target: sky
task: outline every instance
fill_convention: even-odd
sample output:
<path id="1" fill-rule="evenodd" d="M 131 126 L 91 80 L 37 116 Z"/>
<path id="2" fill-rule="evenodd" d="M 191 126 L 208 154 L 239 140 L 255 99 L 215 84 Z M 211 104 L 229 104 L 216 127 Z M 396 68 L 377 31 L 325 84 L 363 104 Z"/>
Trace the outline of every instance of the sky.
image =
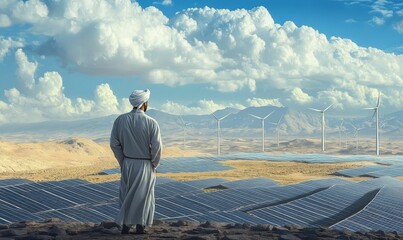
<path id="1" fill-rule="evenodd" d="M 54 120 L 68 120 L 97 117 L 128 112 L 131 108 L 128 97 L 134 89 L 151 89 L 150 107 L 174 114 L 208 114 L 227 107 L 242 109 L 251 106 L 256 107 L 269 105 L 291 107 L 304 110 L 310 107 L 324 108 L 333 103 L 330 115 L 372 115 L 363 107 L 375 107 L 379 90 L 381 94 L 381 115 L 403 110 L 403 2 L 396 0 L 227 0 L 220 1 L 212 0 L 197 1 L 185 0 L 141 0 L 137 1 L 123 0 L 30 0 L 26 1 L 6 0 L 0 2 L 0 124 Z"/>

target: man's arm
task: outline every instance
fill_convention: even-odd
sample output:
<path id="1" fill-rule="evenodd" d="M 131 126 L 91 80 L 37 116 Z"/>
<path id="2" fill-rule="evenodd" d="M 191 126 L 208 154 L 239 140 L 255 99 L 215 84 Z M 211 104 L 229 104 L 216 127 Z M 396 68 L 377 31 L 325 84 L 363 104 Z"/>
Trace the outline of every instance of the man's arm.
<path id="1" fill-rule="evenodd" d="M 118 162 L 121 168 L 124 159 L 124 155 L 122 146 L 119 140 L 118 136 L 117 121 L 118 123 L 117 119 L 116 119 L 113 126 L 110 139 L 110 145 L 112 152 L 113 150 L 114 155 Z"/>
<path id="2" fill-rule="evenodd" d="M 159 164 L 161 156 L 162 150 L 162 143 L 159 126 L 157 122 L 156 121 L 151 132 L 150 150 L 151 154 L 151 161 L 155 169 L 156 168 L 157 168 Z"/>

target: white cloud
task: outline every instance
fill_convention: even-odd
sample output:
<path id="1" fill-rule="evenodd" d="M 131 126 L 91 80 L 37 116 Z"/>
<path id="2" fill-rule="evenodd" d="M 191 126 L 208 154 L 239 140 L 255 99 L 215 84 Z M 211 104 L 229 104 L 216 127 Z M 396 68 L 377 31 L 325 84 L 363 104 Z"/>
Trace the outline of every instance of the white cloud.
<path id="1" fill-rule="evenodd" d="M 52 119 L 63 119 L 101 116 L 120 113 L 128 110 L 122 108 L 126 106 L 124 103 L 120 104 L 113 92 L 110 88 L 108 84 L 102 84 L 97 87 L 95 93 L 95 100 L 88 100 L 80 98 L 74 100 L 65 96 L 62 77 L 56 72 L 45 72 L 43 76 L 36 81 L 34 77 L 38 64 L 30 61 L 22 50 L 18 49 L 15 54 L 18 67 L 17 72 L 17 78 L 19 85 L 15 88 L 5 90 L 4 94 L 7 100 L 6 102 L 0 101 L 0 123 L 34 122 Z"/>
<path id="2" fill-rule="evenodd" d="M 351 19 L 347 19 L 346 18 L 345 23 L 354 23 L 358 22 L 354 19 L 350 18 Z"/>
<path id="3" fill-rule="evenodd" d="M 377 17 L 373 17 L 371 21 L 377 25 L 382 25 L 386 22 L 385 21 L 383 18 Z"/>
<path id="4" fill-rule="evenodd" d="M 21 47 L 23 46 L 23 42 L 21 39 L 15 40 L 14 40 L 11 38 L 5 38 L 1 36 L 0 37 L 0 63 L 2 62 L 5 56 L 6 56 L 10 49 L 14 48 Z"/>
<path id="5" fill-rule="evenodd" d="M 164 5 L 172 5 L 172 0 L 163 0 L 161 4 Z"/>
<path id="6" fill-rule="evenodd" d="M 400 20 L 400 21 L 396 23 L 393 27 L 395 30 L 402 34 L 403 32 L 403 20 Z"/>
<path id="7" fill-rule="evenodd" d="M 32 33 L 50 38 L 41 46 L 45 51 L 40 55 L 56 54 L 69 69 L 95 75 L 136 76 L 145 82 L 173 86 L 195 84 L 222 92 L 256 91 L 261 88 L 279 93 L 281 102 L 294 98 L 299 104 L 306 104 L 319 100 L 322 92 L 337 88 L 334 98 L 338 99 L 341 109 L 370 101 L 371 97 L 367 94 L 357 94 L 352 91 L 371 91 L 378 88 L 388 96 L 397 96 L 396 86 L 403 87 L 403 56 L 384 52 L 378 49 L 361 47 L 350 40 L 336 37 L 329 37 L 308 26 L 299 27 L 290 21 L 277 25 L 265 7 L 248 10 L 240 9 L 232 11 L 223 9 L 203 8 L 191 8 L 178 13 L 170 20 L 154 7 L 142 8 L 138 3 L 127 0 L 115 1 L 77 1 L 59 0 L 47 5 L 47 13 L 39 1 L 12 1 L 12 6 L 30 3 L 42 10 L 35 14 L 27 14 L 27 19 L 17 21 L 30 21 Z M 403 104 L 403 100 L 385 98 L 385 106 L 398 106 L 398 101 Z M 1 10 L 0 14 L 7 14 L 14 23 L 18 20 L 8 7 L 8 11 Z M 389 9 L 388 5 L 378 2 L 378 9 Z M 109 109 L 113 111 L 121 108 L 116 106 Z M 91 105 L 82 103 L 86 106 L 80 109 L 86 109 Z M 21 7 L 22 11 L 28 11 L 28 8 Z M 385 13 L 382 17 L 386 18 L 389 14 Z M 400 24 L 394 27 L 400 30 Z"/>
<path id="8" fill-rule="evenodd" d="M 267 99 L 252 97 L 254 98 L 252 98 L 247 99 L 247 104 L 248 102 L 249 106 L 255 107 L 259 107 L 271 105 L 272 106 L 283 107 L 283 105 L 279 100 L 278 98 L 274 99 Z"/>
<path id="9" fill-rule="evenodd" d="M 291 92 L 290 98 L 291 100 L 300 104 L 302 104 L 311 103 L 313 99 L 314 98 L 310 96 L 306 93 L 300 88 L 294 88 Z"/>
<path id="10" fill-rule="evenodd" d="M 162 105 L 160 110 L 161 110 L 168 113 L 178 115 L 197 115 L 210 114 L 218 110 L 221 110 L 230 107 L 240 109 L 242 109 L 246 107 L 240 104 L 230 104 L 226 105 L 213 102 L 215 101 L 209 100 L 204 99 L 199 101 L 193 106 L 188 106 L 178 103 L 172 101 L 168 101 L 166 102 Z"/>
<path id="11" fill-rule="evenodd" d="M 37 23 L 45 19 L 48 15 L 48 9 L 45 3 L 39 0 L 18 1 L 16 0 L 6 0 L 1 3 L 0 10 L 0 27 L 7 27 L 19 23 Z"/>

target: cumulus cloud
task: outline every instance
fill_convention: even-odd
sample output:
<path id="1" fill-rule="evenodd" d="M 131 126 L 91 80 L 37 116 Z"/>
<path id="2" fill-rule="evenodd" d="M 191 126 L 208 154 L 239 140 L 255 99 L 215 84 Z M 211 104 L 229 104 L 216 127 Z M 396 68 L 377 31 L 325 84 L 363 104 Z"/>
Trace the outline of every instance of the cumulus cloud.
<path id="1" fill-rule="evenodd" d="M 16 6 L 20 6 L 20 12 L 29 11 L 25 4 L 32 4 L 40 9 L 37 14 L 27 13 L 27 19 L 17 18 L 18 13 L 11 10 L 1 10 L 0 14 L 7 15 L 13 22 L 24 21 L 32 24 L 31 33 L 49 37 L 38 50 L 39 54 L 58 56 L 69 69 L 95 75 L 136 76 L 149 83 L 177 86 L 196 84 L 221 92 L 255 91 L 262 86 L 281 93 L 283 97 L 279 101 L 294 100 L 300 104 L 307 104 L 320 99 L 328 89 L 336 89 L 340 108 L 351 106 L 348 96 L 357 104 L 366 103 L 372 99 L 368 94 L 357 94 L 352 91 L 371 91 L 378 88 L 387 95 L 396 95 L 396 86 L 403 86 L 403 56 L 384 52 L 378 49 L 361 47 L 350 40 L 336 37 L 329 37 L 308 26 L 297 26 L 290 21 L 277 25 L 266 8 L 261 7 L 250 10 L 240 9 L 232 11 L 224 9 L 202 8 L 195 8 L 183 10 L 170 19 L 155 7 L 142 8 L 138 3 L 129 0 L 113 1 L 102 0 L 94 1 L 72 1 L 64 0 L 47 2 L 46 9 L 39 0 L 33 1 L 10 1 Z M 375 13 L 385 18 L 390 15 L 377 10 L 390 9 L 379 0 Z M 384 103 L 391 106 L 403 105 L 403 100 L 390 100 L 386 98 Z M 310 96 L 305 92 L 314 93 Z"/>
<path id="2" fill-rule="evenodd" d="M 402 20 L 398 22 L 392 27 L 395 29 L 395 30 L 402 34 L 403 32 L 403 20 Z"/>
<path id="3" fill-rule="evenodd" d="M 172 5 L 172 0 L 163 0 L 161 4 L 164 5 Z"/>
<path id="4" fill-rule="evenodd" d="M 21 47 L 23 46 L 23 42 L 21 39 L 15 40 L 14 40 L 11 38 L 5 38 L 1 36 L 0 37 L 0 63 L 2 62 L 5 56 L 6 56 L 10 49 L 15 48 Z M 0 17 L 1 18 L 1 15 Z M 1 22 L 1 19 L 0 20 Z"/>
<path id="5" fill-rule="evenodd" d="M 247 104 L 248 102 L 249 106 L 256 107 L 268 106 L 269 105 L 279 107 L 283 107 L 283 105 L 279 100 L 278 98 L 274 99 L 267 99 L 252 97 L 254 98 L 248 99 L 247 100 Z"/>
<path id="6" fill-rule="evenodd" d="M 383 25 L 385 22 L 386 21 L 382 18 L 378 17 L 373 17 L 371 21 L 372 22 L 377 25 Z"/>
<path id="7" fill-rule="evenodd" d="M 0 27 L 7 27 L 19 23 L 37 23 L 45 19 L 48 15 L 48 9 L 45 3 L 39 0 L 18 1 L 16 0 L 8 0 L 0 2 Z"/>
<path id="8" fill-rule="evenodd" d="M 291 100 L 295 102 L 300 104 L 304 104 L 312 102 L 313 98 L 306 93 L 300 88 L 295 88 L 291 91 L 290 98 Z"/>
<path id="9" fill-rule="evenodd" d="M 162 105 L 160 110 L 161 110 L 165 112 L 177 115 L 197 115 L 210 114 L 218 110 L 221 110 L 226 108 L 229 107 L 240 109 L 244 109 L 246 107 L 240 104 L 230 104 L 226 105 L 213 102 L 215 101 L 209 100 L 204 99 L 199 101 L 193 106 L 188 106 L 172 101 L 168 101 L 166 102 Z"/>
<path id="10" fill-rule="evenodd" d="M 18 87 L 3 91 L 7 101 L 0 101 L 0 123 L 17 122 L 33 122 L 54 119 L 63 119 L 101 116 L 120 113 L 124 110 L 110 88 L 108 84 L 102 84 L 97 87 L 94 96 L 94 100 L 90 100 L 79 98 L 73 100 L 65 96 L 62 77 L 56 72 L 45 72 L 37 81 L 34 77 L 38 66 L 37 62 L 30 62 L 24 52 L 19 48 L 15 54 L 16 61 L 18 66 L 17 73 Z"/>

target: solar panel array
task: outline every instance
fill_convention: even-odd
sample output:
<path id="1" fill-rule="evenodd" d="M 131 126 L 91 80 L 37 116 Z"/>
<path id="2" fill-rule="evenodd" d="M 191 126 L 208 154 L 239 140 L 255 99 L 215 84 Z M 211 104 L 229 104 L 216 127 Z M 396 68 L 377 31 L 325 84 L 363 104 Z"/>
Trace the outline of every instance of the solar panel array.
<path id="1" fill-rule="evenodd" d="M 330 179 L 314 180 L 297 184 L 282 186 L 269 179 L 260 178 L 234 181 L 229 181 L 221 179 L 211 179 L 183 182 L 176 181 L 168 178 L 157 178 L 157 184 L 155 188 L 156 198 L 156 209 L 155 218 L 165 220 L 186 219 L 200 221 L 214 221 L 238 223 L 285 225 L 292 224 L 308 226 L 331 226 L 335 228 L 343 228 L 371 230 L 376 229 L 402 231 L 402 205 L 403 181 L 389 177 L 384 177 L 355 183 L 337 178 Z M 7 223 L 25 220 L 38 220 L 52 218 L 58 218 L 68 221 L 96 222 L 113 220 L 118 213 L 118 203 L 119 181 L 92 184 L 81 180 L 67 180 L 38 183 L 26 182 L 0 187 L 0 223 Z M 212 192 L 203 192 L 203 188 L 222 184 L 229 188 Z"/>
<path id="2" fill-rule="evenodd" d="M 364 175 L 370 172 L 381 170 L 382 170 L 389 167 L 386 166 L 384 165 L 372 165 L 368 166 L 356 168 L 341 170 L 336 172 L 337 175 L 345 176 L 350 177 L 356 177 Z"/>
<path id="3" fill-rule="evenodd" d="M 371 230 L 377 230 L 392 231 L 403 232 L 403 187 L 383 187 L 369 204 L 361 211 L 333 225 L 332 228 L 341 229 L 348 229 L 352 231 Z"/>
<path id="4" fill-rule="evenodd" d="M 157 171 L 163 173 L 195 172 L 201 172 L 220 171 L 232 169 L 232 167 L 226 166 L 220 163 L 219 161 L 233 160 L 266 160 L 282 162 L 287 161 L 291 161 L 309 163 L 323 163 L 346 162 L 371 161 L 381 164 L 396 165 L 401 169 L 403 165 L 403 156 L 397 156 L 377 157 L 366 155 L 342 156 L 319 154 L 281 154 L 281 155 L 266 153 L 239 153 L 235 154 L 232 154 L 216 156 L 187 157 L 166 158 L 161 161 L 161 165 L 159 166 Z M 120 169 L 116 168 L 114 169 L 108 169 L 101 172 L 101 174 L 116 174 L 120 173 Z M 384 176 L 392 176 L 390 174 L 402 174 L 396 171 L 389 173 L 387 172 L 382 175 L 373 175 L 377 177 Z M 350 171 L 345 170 L 346 175 L 348 175 Z M 351 174 L 356 174 L 354 169 Z M 339 172 L 342 174 L 345 172 L 341 171 Z M 366 171 L 364 167 L 362 171 Z M 362 170 L 357 169 L 358 172 Z M 372 166 L 368 169 L 371 170 Z"/>
<path id="5" fill-rule="evenodd" d="M 380 177 L 387 176 L 396 177 L 403 176 L 403 165 L 393 165 L 384 169 L 376 171 L 373 171 L 365 174 L 365 176 L 376 177 Z"/>

